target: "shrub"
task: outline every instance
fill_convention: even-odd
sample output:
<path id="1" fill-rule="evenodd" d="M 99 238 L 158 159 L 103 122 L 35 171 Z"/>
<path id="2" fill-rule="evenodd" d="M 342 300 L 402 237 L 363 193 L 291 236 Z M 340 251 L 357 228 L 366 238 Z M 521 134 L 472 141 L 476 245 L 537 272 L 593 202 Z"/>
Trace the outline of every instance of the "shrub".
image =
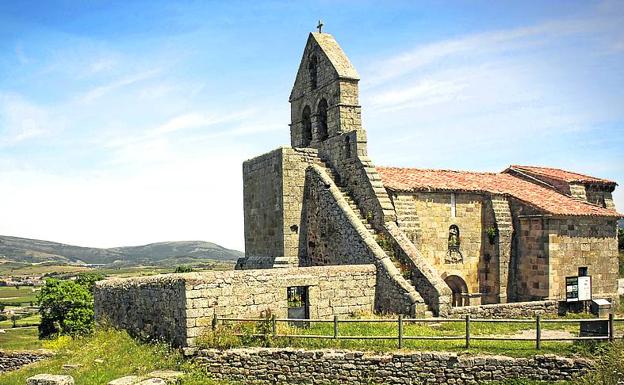
<path id="1" fill-rule="evenodd" d="M 177 266 L 175 270 L 175 273 L 186 273 L 193 272 L 194 270 L 191 266 L 185 265 L 179 265 L 181 266 Z"/>
<path id="2" fill-rule="evenodd" d="M 48 279 L 38 295 L 37 299 L 41 318 L 41 322 L 39 326 L 39 339 L 52 338 L 61 335 L 77 336 L 89 334 L 94 330 L 94 316 L 92 286 L 95 281 L 87 279 L 73 281 L 69 280 Z"/>

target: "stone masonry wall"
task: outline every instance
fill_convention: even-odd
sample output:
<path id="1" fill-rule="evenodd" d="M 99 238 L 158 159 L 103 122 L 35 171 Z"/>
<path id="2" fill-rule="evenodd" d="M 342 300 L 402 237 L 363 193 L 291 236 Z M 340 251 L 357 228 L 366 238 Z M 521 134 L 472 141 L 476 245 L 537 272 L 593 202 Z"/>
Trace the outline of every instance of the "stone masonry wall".
<path id="1" fill-rule="evenodd" d="M 522 302 L 498 304 L 493 304 L 477 306 L 454 307 L 451 311 L 450 317 L 462 317 L 466 315 L 476 318 L 534 318 L 536 314 L 546 314 L 556 316 L 559 310 L 558 301 L 532 301 L 530 302 Z"/>
<path id="2" fill-rule="evenodd" d="M 416 245 L 424 258 L 430 262 L 442 276 L 458 275 L 466 282 L 470 293 L 480 293 L 479 270 L 484 248 L 483 235 L 485 231 L 483 223 L 483 214 L 486 198 L 478 194 L 455 193 L 455 216 L 453 217 L 451 211 L 451 193 L 429 192 L 407 194 L 412 197 L 413 212 L 418 216 L 420 223 L 420 242 Z M 457 225 L 460 230 L 460 248 L 463 258 L 461 262 L 451 263 L 447 261 L 449 231 L 450 225 Z"/>
<path id="3" fill-rule="evenodd" d="M 265 267 L 272 267 L 275 257 L 284 256 L 283 219 L 283 204 L 282 199 L 283 183 L 282 150 L 281 148 L 247 161 L 243 163 L 243 182 L 244 210 L 245 242 L 245 252 L 247 257 L 252 257 L 259 260 L 256 265 L 264 263 Z"/>
<path id="4" fill-rule="evenodd" d="M 390 353 L 368 353 L 353 351 L 277 349 L 263 348 L 220 350 L 199 350 L 193 360 L 215 378 L 261 384 L 343 384 L 362 385 L 374 383 L 385 384 L 473 384 L 510 379 L 528 379 L 552 382 L 571 379 L 586 373 L 593 365 L 592 361 L 578 358 L 574 359 L 558 357 L 553 355 L 538 355 L 528 358 L 514 358 L 503 356 L 459 356 L 453 353 L 412 352 Z"/>
<path id="5" fill-rule="evenodd" d="M 37 362 L 45 358 L 50 357 L 50 354 L 46 354 L 31 352 L 9 352 L 0 350 L 0 373 L 16 370 L 26 365 Z"/>
<path id="6" fill-rule="evenodd" d="M 288 316 L 287 287 L 306 286 L 308 290 L 310 318 L 330 318 L 334 315 L 347 316 L 353 313 L 372 312 L 375 298 L 376 270 L 372 265 L 353 266 L 341 266 L 248 270 L 159 275 L 159 276 L 111 279 L 97 283 L 95 294 L 96 320 L 109 322 L 114 326 L 128 330 L 132 334 L 152 338 L 163 338 L 177 346 L 192 346 L 196 340 L 211 323 L 214 315 L 234 317 L 260 317 L 262 312 L 268 310 L 282 319 Z"/>
<path id="7" fill-rule="evenodd" d="M 126 330 L 131 334 L 146 339 L 163 338 L 175 345 L 182 346 L 186 344 L 187 335 L 186 331 L 187 325 L 186 320 L 187 312 L 185 300 L 186 296 L 185 278 L 183 274 L 168 274 L 147 277 L 117 278 L 96 282 L 94 297 L 95 317 L 98 322 L 109 323 L 114 326 Z"/>
<path id="8" fill-rule="evenodd" d="M 332 180 L 319 166 L 313 166 L 307 170 L 306 199 L 304 208 L 305 226 L 302 230 L 301 247 L 306 252 L 301 261 L 309 265 L 373 264 L 377 266 L 376 310 L 382 312 L 410 314 L 424 311 L 424 302 L 411 284 L 406 281 L 358 218 L 353 212 Z"/>
<path id="9" fill-rule="evenodd" d="M 578 275 L 578 267 L 588 267 L 588 273 L 592 276 L 592 293 L 597 298 L 611 297 L 617 300 L 618 258 L 617 231 L 615 218 L 589 218 L 550 218 L 547 222 L 548 249 L 550 264 L 549 298 L 560 299 L 565 298 L 565 277 Z"/>

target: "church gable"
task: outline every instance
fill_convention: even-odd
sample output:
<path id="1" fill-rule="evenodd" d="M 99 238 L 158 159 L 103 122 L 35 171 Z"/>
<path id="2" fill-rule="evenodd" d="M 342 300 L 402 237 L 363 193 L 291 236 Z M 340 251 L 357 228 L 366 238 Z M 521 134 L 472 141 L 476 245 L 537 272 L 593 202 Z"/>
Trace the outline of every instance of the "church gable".
<path id="1" fill-rule="evenodd" d="M 325 33 L 310 33 L 304 51 L 289 100 L 292 101 L 301 97 L 308 92 L 324 86 L 338 79 L 359 80 L 359 75 L 344 52 L 338 44 L 332 35 Z"/>

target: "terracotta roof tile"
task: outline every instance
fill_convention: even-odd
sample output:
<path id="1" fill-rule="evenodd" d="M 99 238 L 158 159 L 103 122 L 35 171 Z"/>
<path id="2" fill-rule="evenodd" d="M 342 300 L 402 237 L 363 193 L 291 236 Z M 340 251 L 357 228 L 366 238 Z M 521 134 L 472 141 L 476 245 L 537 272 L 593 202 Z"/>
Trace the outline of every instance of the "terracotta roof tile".
<path id="1" fill-rule="evenodd" d="M 376 167 L 385 187 L 390 190 L 411 192 L 416 191 L 450 191 L 483 192 L 510 196 L 551 214 L 575 216 L 595 216 L 622 217 L 616 211 L 578 200 L 546 187 L 503 173 L 491 173 L 404 168 Z"/>
<path id="2" fill-rule="evenodd" d="M 531 166 L 513 165 L 503 172 L 510 170 L 516 170 L 533 174 L 540 175 L 554 179 L 570 183 L 571 182 L 589 183 L 608 184 L 616 185 L 616 182 L 605 179 L 590 176 L 582 174 L 555 168 Z"/>

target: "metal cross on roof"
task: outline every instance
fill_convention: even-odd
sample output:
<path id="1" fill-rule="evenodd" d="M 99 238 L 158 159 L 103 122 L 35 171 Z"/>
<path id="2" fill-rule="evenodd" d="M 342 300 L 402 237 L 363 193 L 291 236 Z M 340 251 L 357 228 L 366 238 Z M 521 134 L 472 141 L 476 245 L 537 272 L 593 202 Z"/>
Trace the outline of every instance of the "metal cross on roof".
<path id="1" fill-rule="evenodd" d="M 319 33 L 322 33 L 322 28 L 324 25 L 322 22 L 322 20 L 319 20 L 318 24 L 316 28 L 318 29 Z"/>

